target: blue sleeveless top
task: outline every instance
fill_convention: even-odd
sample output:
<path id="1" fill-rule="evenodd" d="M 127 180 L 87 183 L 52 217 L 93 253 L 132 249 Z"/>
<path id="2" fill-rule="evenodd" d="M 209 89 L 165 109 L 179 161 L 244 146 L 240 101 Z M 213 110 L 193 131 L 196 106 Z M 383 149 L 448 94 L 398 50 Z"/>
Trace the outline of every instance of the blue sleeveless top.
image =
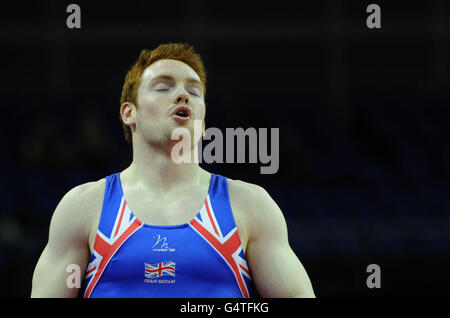
<path id="1" fill-rule="evenodd" d="M 197 215 L 189 223 L 165 226 L 147 224 L 137 219 L 129 208 L 123 194 L 119 172 L 106 177 L 106 186 L 103 205 L 92 255 L 86 271 L 81 291 L 83 297 L 97 297 L 106 298 L 113 297 L 204 298 L 208 297 L 219 298 L 252 297 L 256 291 L 253 285 L 229 201 L 227 178 L 219 175 L 212 174 L 207 197 Z"/>

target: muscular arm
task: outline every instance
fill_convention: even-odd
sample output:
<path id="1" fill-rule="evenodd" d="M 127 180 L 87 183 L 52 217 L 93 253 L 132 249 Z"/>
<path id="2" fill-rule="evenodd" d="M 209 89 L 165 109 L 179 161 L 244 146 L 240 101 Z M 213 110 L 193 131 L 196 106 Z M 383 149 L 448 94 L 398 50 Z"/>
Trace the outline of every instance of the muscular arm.
<path id="1" fill-rule="evenodd" d="M 262 297 L 277 298 L 290 298 L 294 297 L 311 298 L 315 296 L 310 280 L 305 269 L 289 245 L 286 222 L 280 209 L 267 192 L 259 186 L 241 182 L 234 190 L 230 191 L 239 202 L 243 217 L 248 238 L 246 252 L 246 258 L 256 287 Z"/>
<path id="2" fill-rule="evenodd" d="M 89 209 L 89 201 L 85 193 L 92 184 L 89 183 L 84 185 L 76 187 L 67 193 L 60 202 L 55 210 L 50 224 L 49 237 L 48 242 L 41 255 L 35 268 L 32 281 L 32 286 L 31 297 L 41 298 L 54 297 L 78 297 L 79 288 L 69 288 L 66 283 L 67 279 L 72 272 L 67 272 L 68 266 L 72 264 L 79 266 L 81 275 L 80 280 L 81 281 L 88 263 L 90 255 L 88 242 L 90 226 L 87 210 Z"/>

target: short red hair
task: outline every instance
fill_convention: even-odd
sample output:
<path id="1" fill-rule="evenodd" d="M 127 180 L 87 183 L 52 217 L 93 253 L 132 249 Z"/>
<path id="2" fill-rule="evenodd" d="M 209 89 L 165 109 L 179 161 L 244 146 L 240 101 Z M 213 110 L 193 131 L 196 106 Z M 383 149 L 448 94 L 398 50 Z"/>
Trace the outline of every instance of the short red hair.
<path id="1" fill-rule="evenodd" d="M 126 102 L 130 102 L 139 107 L 137 103 L 137 91 L 140 84 L 141 76 L 145 69 L 156 61 L 163 59 L 174 59 L 185 63 L 191 67 L 197 74 L 201 80 L 204 92 L 204 96 L 206 96 L 206 72 L 200 55 L 196 53 L 193 47 L 186 43 L 168 43 L 159 45 L 158 47 L 152 50 L 142 50 L 137 60 L 126 75 L 120 102 L 122 106 Z M 130 144 L 132 141 L 132 137 L 131 128 L 122 122 L 123 129 L 124 129 L 125 138 Z"/>

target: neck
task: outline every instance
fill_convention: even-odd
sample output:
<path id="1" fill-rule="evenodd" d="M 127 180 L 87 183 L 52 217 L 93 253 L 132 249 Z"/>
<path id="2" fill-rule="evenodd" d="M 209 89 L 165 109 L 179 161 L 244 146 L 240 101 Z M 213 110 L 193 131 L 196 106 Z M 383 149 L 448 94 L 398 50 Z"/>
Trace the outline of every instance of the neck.
<path id="1" fill-rule="evenodd" d="M 169 146 L 163 146 L 141 142 L 138 139 L 133 141 L 133 160 L 130 166 L 122 172 L 122 177 L 134 184 L 140 184 L 147 188 L 157 189 L 157 191 L 166 192 L 194 184 L 199 184 L 209 179 L 209 173 L 200 168 L 199 164 L 191 160 L 190 163 L 176 163 L 172 157 L 172 152 L 173 144 Z M 192 154 L 196 153 L 193 147 Z"/>

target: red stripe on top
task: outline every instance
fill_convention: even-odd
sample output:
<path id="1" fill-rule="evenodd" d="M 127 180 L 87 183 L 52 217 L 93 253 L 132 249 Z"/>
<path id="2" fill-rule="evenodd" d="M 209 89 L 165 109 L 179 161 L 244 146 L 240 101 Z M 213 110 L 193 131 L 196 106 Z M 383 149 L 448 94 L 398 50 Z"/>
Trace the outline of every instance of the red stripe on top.
<path id="1" fill-rule="evenodd" d="M 195 219 L 190 222 L 190 223 L 195 230 L 216 249 L 216 250 L 226 261 L 231 268 L 236 279 L 242 294 L 245 298 L 249 298 L 249 294 L 247 288 L 240 272 L 237 264 L 232 255 L 238 249 L 241 244 L 237 230 L 227 239 L 223 244 L 216 238 Z"/>
<path id="2" fill-rule="evenodd" d="M 208 215 L 209 218 L 215 232 L 219 237 L 219 234 L 217 229 L 215 225 L 215 223 L 209 208 L 208 200 L 206 198 L 205 200 L 205 205 Z"/>
<path id="3" fill-rule="evenodd" d="M 111 245 L 107 242 L 99 235 L 97 233 L 94 249 L 102 258 L 97 270 L 87 288 L 85 293 L 85 297 L 89 298 L 92 291 L 99 280 L 105 268 L 109 261 L 120 247 L 126 239 L 127 239 L 143 224 L 138 220 L 136 219 L 115 242 Z"/>
<path id="4" fill-rule="evenodd" d="M 87 276 L 91 273 L 96 269 L 96 266 L 94 266 L 94 267 L 90 269 L 90 270 L 86 272 L 86 276 Z"/>
<path id="5" fill-rule="evenodd" d="M 116 229 L 114 236 L 116 236 L 117 235 L 123 218 L 124 212 L 126 205 L 126 200 L 124 200 L 123 205 L 121 212 L 120 218 L 118 223 Z"/>
<path id="6" fill-rule="evenodd" d="M 240 268 L 244 271 L 249 275 L 250 275 L 250 272 L 247 270 L 248 269 L 243 266 L 241 265 L 243 264 L 239 264 Z"/>

